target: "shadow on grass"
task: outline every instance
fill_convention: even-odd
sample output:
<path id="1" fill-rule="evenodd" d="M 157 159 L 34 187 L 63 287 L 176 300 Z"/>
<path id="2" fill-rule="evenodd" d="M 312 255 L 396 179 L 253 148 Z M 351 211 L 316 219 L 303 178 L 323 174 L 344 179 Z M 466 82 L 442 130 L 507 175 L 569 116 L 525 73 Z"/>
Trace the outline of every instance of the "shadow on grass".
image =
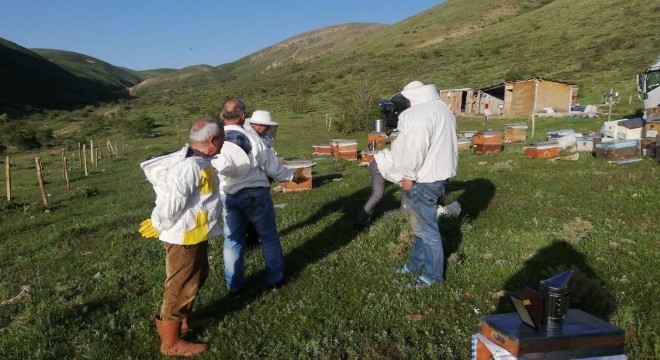
<path id="1" fill-rule="evenodd" d="M 463 235 L 461 229 L 461 225 L 465 222 L 472 222 L 479 217 L 481 212 L 487 209 L 495 193 L 496 189 L 494 184 L 490 180 L 482 178 L 463 181 L 456 181 L 450 180 L 446 189 L 447 193 L 462 191 L 456 200 L 461 204 L 461 214 L 457 217 L 444 217 L 440 218 L 440 230 L 443 242 L 443 246 L 445 257 L 445 271 L 449 262 L 447 258 L 458 251 L 463 239 Z"/>
<path id="2" fill-rule="evenodd" d="M 577 308 L 606 320 L 610 318 L 616 310 L 616 300 L 612 291 L 603 286 L 603 282 L 589 265 L 584 255 L 578 251 L 570 244 L 564 241 L 554 241 L 553 243 L 541 249 L 531 258 L 526 261 L 521 269 L 508 279 L 503 288 L 506 292 L 526 287 L 539 291 L 539 281 L 546 279 L 572 268 L 574 272 L 569 282 L 568 289 L 570 297 L 570 308 Z M 508 297 L 501 297 L 494 313 L 512 312 L 516 310 Z"/>
<path id="3" fill-rule="evenodd" d="M 282 237 L 309 226 L 314 226 L 326 217 L 341 213 L 341 216 L 321 230 L 316 235 L 290 251 L 284 255 L 285 269 L 285 275 L 289 282 L 295 282 L 295 280 L 306 267 L 321 260 L 330 254 L 342 248 L 356 238 L 359 234 L 352 226 L 354 220 L 363 203 L 356 199 L 366 199 L 371 190 L 369 186 L 351 193 L 340 197 L 318 208 L 310 216 L 294 225 L 280 231 L 280 236 Z M 240 293 L 236 295 L 231 294 L 210 303 L 203 308 L 198 309 L 200 314 L 212 314 L 226 316 L 243 308 L 263 295 L 267 290 L 264 284 L 265 271 L 261 270 L 247 277 L 244 285 Z M 397 203 L 394 199 L 389 199 L 394 191 L 387 191 L 384 195 L 383 200 L 385 205 Z"/>
<path id="4" fill-rule="evenodd" d="M 335 173 L 333 174 L 328 174 L 320 176 L 314 177 L 312 179 L 313 185 L 311 186 L 315 189 L 331 184 L 332 184 L 334 179 L 340 179 L 344 178 L 342 173 Z"/>

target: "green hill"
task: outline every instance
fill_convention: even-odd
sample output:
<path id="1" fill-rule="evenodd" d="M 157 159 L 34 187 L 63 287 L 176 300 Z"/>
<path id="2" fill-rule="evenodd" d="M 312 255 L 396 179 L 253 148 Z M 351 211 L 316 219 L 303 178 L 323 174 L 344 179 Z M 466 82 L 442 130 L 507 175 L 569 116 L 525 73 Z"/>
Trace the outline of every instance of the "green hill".
<path id="1" fill-rule="evenodd" d="M 164 91 L 170 92 L 183 91 L 189 91 L 196 88 L 221 84 L 235 79 L 235 76 L 223 70 L 207 65 L 194 65 L 178 70 L 164 73 L 150 77 L 129 89 L 131 94 L 136 95 L 142 95 L 150 93 L 160 93 Z"/>
<path id="2" fill-rule="evenodd" d="M 146 79 L 158 76 L 177 71 L 179 69 L 168 68 L 164 68 L 144 70 L 134 70 L 125 68 L 121 68 L 129 72 L 142 79 Z"/>
<path id="3" fill-rule="evenodd" d="M 127 96 L 112 90 L 103 84 L 84 77 L 76 76 L 62 67 L 48 60 L 29 50 L 7 40 L 0 38 L 0 89 L 0 113 L 18 113 L 30 112 L 37 108 L 58 108 L 75 107 Z"/>
<path id="4" fill-rule="evenodd" d="M 98 59 L 82 54 L 63 50 L 45 49 L 30 49 L 30 50 L 62 67 L 76 76 L 83 77 L 101 84 L 112 90 L 120 90 L 137 84 L 143 79 L 135 74 Z"/>
<path id="5" fill-rule="evenodd" d="M 304 63 L 290 61 L 269 69 L 264 64 L 274 64 L 281 56 L 267 57 L 264 53 L 276 54 L 279 44 L 233 63 L 220 66 L 238 75 L 238 79 L 214 91 L 220 95 L 241 94 L 256 106 L 287 110 L 292 98 L 305 102 L 308 111 L 331 111 L 339 106 L 339 98 L 355 95 L 358 88 L 366 88 L 379 96 L 388 96 L 397 91 L 407 82 L 416 79 L 435 83 L 441 88 L 466 87 L 483 87 L 496 84 L 513 77 L 544 77 L 576 83 L 580 88 L 580 102 L 598 104 L 602 93 L 614 88 L 624 96 L 635 95 L 634 76 L 648 65 L 658 55 L 660 39 L 656 26 L 660 5 L 644 0 L 604 0 L 600 1 L 544 0 L 508 0 L 497 2 L 486 0 L 449 0 L 437 6 L 392 26 L 381 28 L 365 34 L 323 56 L 309 56 Z M 259 62 L 249 60 L 259 56 Z"/>
<path id="6" fill-rule="evenodd" d="M 217 67 L 239 76 L 254 73 L 265 73 L 286 65 L 296 65 L 301 66 L 308 63 L 312 63 L 317 59 L 331 57 L 334 52 L 363 38 L 369 34 L 387 26 L 381 24 L 361 23 L 354 23 L 327 27 L 303 33 L 256 52 L 231 63 L 224 64 Z"/>

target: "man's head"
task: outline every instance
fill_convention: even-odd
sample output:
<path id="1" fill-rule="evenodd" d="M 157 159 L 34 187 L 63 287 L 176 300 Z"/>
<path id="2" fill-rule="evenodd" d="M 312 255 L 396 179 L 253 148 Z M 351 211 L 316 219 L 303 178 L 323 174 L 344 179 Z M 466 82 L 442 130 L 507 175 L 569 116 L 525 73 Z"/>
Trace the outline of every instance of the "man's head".
<path id="1" fill-rule="evenodd" d="M 424 84 L 420 81 L 412 81 L 404 87 L 401 93 L 405 98 L 409 100 L 410 106 L 414 106 L 427 101 L 438 100 L 440 99 L 436 86 L 433 84 Z"/>
<path id="2" fill-rule="evenodd" d="M 266 135 L 272 127 L 276 127 L 279 123 L 272 121 L 270 112 L 262 110 L 255 110 L 253 113 L 251 118 L 249 119 L 250 125 L 261 137 L 266 136 Z"/>
<path id="3" fill-rule="evenodd" d="M 244 103 L 240 100 L 236 98 L 232 98 L 224 102 L 221 113 L 221 116 L 227 125 L 237 125 L 241 126 L 244 124 L 246 116 L 245 110 L 246 110 Z"/>
<path id="4" fill-rule="evenodd" d="M 210 157 L 214 156 L 219 153 L 222 148 L 224 141 L 224 128 L 217 119 L 209 118 L 205 118 L 196 121 L 191 127 L 189 139 L 191 148 L 198 152 Z"/>

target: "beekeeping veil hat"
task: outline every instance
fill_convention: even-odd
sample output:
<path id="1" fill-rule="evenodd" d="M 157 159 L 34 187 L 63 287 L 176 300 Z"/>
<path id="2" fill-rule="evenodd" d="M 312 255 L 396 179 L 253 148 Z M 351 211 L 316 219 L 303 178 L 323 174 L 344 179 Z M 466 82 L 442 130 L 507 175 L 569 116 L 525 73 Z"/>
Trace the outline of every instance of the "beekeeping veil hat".
<path id="1" fill-rule="evenodd" d="M 276 138 L 278 123 L 272 120 L 270 112 L 262 110 L 255 110 L 250 118 L 247 118 L 244 125 L 244 128 L 255 131 L 251 129 L 251 124 L 265 125 L 269 127 L 264 134 L 260 135 L 268 147 L 271 147 Z"/>
<path id="2" fill-rule="evenodd" d="M 255 124 L 266 125 L 271 126 L 278 125 L 278 123 L 272 120 L 270 112 L 262 110 L 255 110 L 249 120 L 251 124 Z"/>
<path id="3" fill-rule="evenodd" d="M 402 95 L 409 100 L 412 106 L 425 102 L 433 100 L 440 100 L 439 95 L 436 86 L 433 84 L 424 84 L 420 81 L 413 81 L 406 85 L 401 92 Z"/>

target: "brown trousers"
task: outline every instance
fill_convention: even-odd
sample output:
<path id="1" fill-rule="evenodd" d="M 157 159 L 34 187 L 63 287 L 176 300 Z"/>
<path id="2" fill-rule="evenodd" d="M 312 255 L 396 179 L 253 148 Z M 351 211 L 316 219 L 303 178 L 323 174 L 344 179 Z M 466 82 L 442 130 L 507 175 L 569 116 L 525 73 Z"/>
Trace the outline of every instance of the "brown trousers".
<path id="1" fill-rule="evenodd" d="M 166 251 L 166 274 L 167 278 L 164 284 L 164 288 L 163 301 L 160 313 L 161 319 L 165 321 L 176 320 L 182 320 L 188 311 L 187 309 L 192 303 L 196 297 L 198 291 L 204 284 L 208 276 L 209 271 L 208 254 L 208 240 L 201 243 L 193 245 L 180 245 L 165 243 L 163 245 Z"/>

